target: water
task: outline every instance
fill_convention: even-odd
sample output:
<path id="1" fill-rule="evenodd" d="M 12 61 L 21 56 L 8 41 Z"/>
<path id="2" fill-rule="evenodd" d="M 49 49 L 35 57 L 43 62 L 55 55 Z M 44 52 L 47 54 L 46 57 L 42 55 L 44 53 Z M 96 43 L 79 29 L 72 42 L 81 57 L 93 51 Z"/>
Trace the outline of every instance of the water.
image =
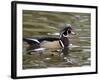
<path id="1" fill-rule="evenodd" d="M 24 10 L 23 13 L 23 37 L 43 37 L 47 36 L 52 37 L 59 37 L 59 33 L 58 33 L 62 27 L 63 24 L 69 23 L 73 25 L 74 30 L 76 34 L 77 35 L 72 36 L 69 40 L 70 40 L 70 44 L 69 48 L 65 49 L 42 49 L 42 48 L 38 51 L 33 52 L 30 54 L 27 53 L 26 49 L 28 45 L 27 43 L 23 42 L 23 69 L 38 69 L 42 68 L 59 67 L 79 67 L 90 66 L 91 64 L 91 46 L 90 26 L 90 14 L 86 13 L 68 13 L 52 12 L 34 11 L 30 11 Z"/>

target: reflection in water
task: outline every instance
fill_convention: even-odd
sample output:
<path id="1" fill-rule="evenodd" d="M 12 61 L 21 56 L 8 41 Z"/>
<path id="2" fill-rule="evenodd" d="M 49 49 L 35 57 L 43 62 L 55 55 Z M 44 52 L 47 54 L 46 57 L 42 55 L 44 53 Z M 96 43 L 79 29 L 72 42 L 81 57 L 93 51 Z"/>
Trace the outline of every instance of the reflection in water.
<path id="1" fill-rule="evenodd" d="M 62 51 L 62 55 L 63 53 L 62 57 L 64 61 L 66 64 L 67 65 L 74 66 L 79 64 L 76 63 L 76 59 L 75 58 L 70 56 L 69 52 L 69 48 L 63 48 Z"/>
<path id="2" fill-rule="evenodd" d="M 69 48 L 63 48 L 61 53 L 63 54 L 63 57 L 67 57 L 69 55 L 68 52 Z"/>

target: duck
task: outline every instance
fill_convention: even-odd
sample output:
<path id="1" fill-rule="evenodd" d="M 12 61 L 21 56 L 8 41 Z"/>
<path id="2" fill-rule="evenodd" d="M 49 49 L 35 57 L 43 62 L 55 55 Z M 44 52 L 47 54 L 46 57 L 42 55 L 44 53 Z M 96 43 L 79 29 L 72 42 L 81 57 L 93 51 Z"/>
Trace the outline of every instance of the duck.
<path id="1" fill-rule="evenodd" d="M 76 33 L 74 32 L 72 27 L 74 27 L 70 24 L 66 24 L 60 31 L 59 33 L 59 37 L 55 38 L 56 37 L 49 37 L 35 38 L 23 38 L 23 42 L 24 40 L 27 44 L 28 43 L 27 51 L 39 51 L 47 49 L 59 49 L 68 48 L 69 44 L 69 37 L 70 35 L 74 35 Z"/>

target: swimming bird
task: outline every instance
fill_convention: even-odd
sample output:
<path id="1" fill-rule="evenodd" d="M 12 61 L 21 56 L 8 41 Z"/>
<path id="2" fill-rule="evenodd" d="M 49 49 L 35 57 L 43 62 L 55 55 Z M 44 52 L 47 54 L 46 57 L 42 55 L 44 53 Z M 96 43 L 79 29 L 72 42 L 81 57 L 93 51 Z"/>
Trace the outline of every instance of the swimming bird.
<path id="1" fill-rule="evenodd" d="M 33 39 L 35 38 L 23 38 L 23 41 L 27 42 L 29 46 L 27 47 L 27 51 L 40 51 L 41 52 L 43 50 L 48 49 L 52 49 L 56 48 L 57 49 L 64 48 L 68 48 L 69 44 L 69 40 L 68 37 L 72 34 L 76 34 L 73 32 L 72 25 L 68 24 L 66 25 L 65 25 L 63 29 L 61 29 L 59 33 L 60 33 L 59 38 L 46 37 L 38 38 Z"/>

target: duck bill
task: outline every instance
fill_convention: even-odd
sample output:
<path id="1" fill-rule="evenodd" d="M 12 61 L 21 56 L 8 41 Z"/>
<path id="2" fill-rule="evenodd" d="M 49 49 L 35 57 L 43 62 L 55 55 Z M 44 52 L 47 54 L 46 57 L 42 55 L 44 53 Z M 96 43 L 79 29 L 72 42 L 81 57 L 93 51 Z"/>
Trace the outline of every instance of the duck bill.
<path id="1" fill-rule="evenodd" d="M 71 34 L 73 35 L 77 34 L 76 33 L 72 31 Z"/>

